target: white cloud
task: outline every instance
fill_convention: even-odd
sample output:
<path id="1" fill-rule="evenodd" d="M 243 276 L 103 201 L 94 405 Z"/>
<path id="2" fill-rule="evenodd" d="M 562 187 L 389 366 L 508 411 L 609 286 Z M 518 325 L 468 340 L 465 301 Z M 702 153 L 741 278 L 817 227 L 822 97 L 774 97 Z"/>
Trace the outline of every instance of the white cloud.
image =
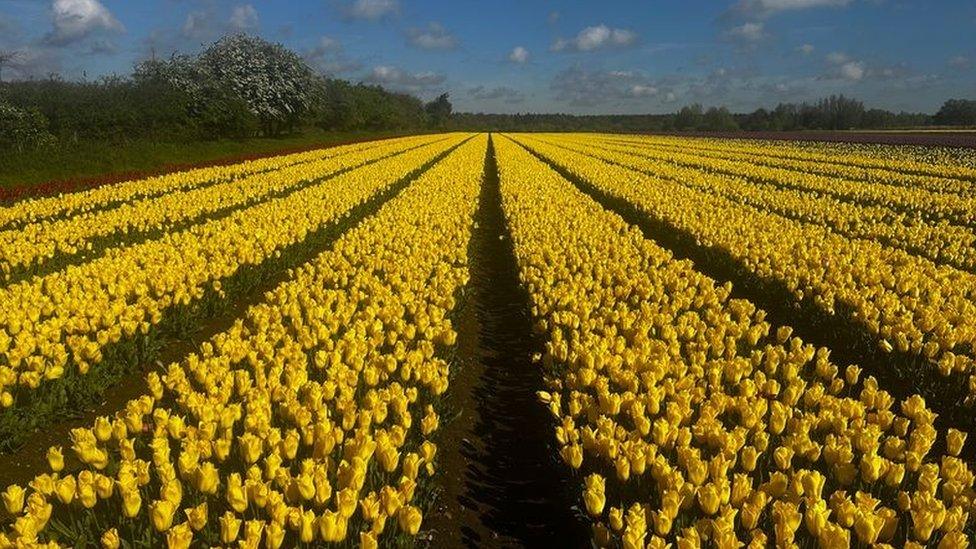
<path id="1" fill-rule="evenodd" d="M 125 28 L 104 5 L 97 0 L 54 0 L 51 11 L 53 30 L 45 37 L 48 43 L 61 46 L 83 39 L 98 31 L 119 32 L 124 32 Z"/>
<path id="2" fill-rule="evenodd" d="M 306 51 L 304 55 L 305 60 L 312 66 L 324 73 L 331 75 L 336 75 L 358 70 L 363 66 L 360 63 L 347 57 L 343 52 L 342 44 L 337 39 L 327 36 L 322 36 L 314 47 Z"/>
<path id="3" fill-rule="evenodd" d="M 446 79 L 443 75 L 431 71 L 415 72 L 411 73 L 397 67 L 385 65 L 381 65 L 373 68 L 369 75 L 364 80 L 368 82 L 381 85 L 399 91 L 405 91 L 413 93 L 423 92 L 442 85 Z"/>
<path id="4" fill-rule="evenodd" d="M 741 25 L 733 27 L 727 31 L 727 36 L 735 40 L 750 43 L 759 42 L 765 38 L 764 22 L 746 22 Z"/>
<path id="5" fill-rule="evenodd" d="M 62 67 L 61 50 L 49 47 L 39 47 L 28 45 L 16 50 L 13 58 L 4 67 L 4 81 L 10 76 L 17 78 L 42 78 L 54 73 L 60 73 Z"/>
<path id="6" fill-rule="evenodd" d="M 659 90 L 653 86 L 640 84 L 636 84 L 630 87 L 629 92 L 631 96 L 636 97 L 644 97 L 657 95 Z"/>
<path id="7" fill-rule="evenodd" d="M 516 46 L 510 53 L 508 58 L 511 62 L 519 64 L 523 64 L 527 62 L 529 58 L 529 51 L 525 47 L 521 46 Z"/>
<path id="8" fill-rule="evenodd" d="M 813 45 L 809 44 L 803 44 L 797 48 L 798 50 L 799 51 L 805 55 L 809 55 L 813 53 L 815 51 L 815 47 Z"/>
<path id="9" fill-rule="evenodd" d="M 323 55 L 327 53 L 339 51 L 342 49 L 341 43 L 337 39 L 327 36 L 321 36 L 315 48 L 311 51 L 315 55 Z"/>
<path id="10" fill-rule="evenodd" d="M 476 99 L 486 101 L 502 101 L 510 104 L 519 103 L 524 100 L 524 95 L 519 91 L 506 86 L 499 86 L 490 89 L 480 85 L 467 90 L 468 95 Z"/>
<path id="11" fill-rule="evenodd" d="M 953 57 L 948 60 L 948 65 L 953 68 L 958 69 L 968 69 L 971 65 L 970 59 L 962 55 L 958 55 Z"/>
<path id="12" fill-rule="evenodd" d="M 563 51 L 568 50 L 586 52 L 614 47 L 619 48 L 631 46 L 636 43 L 638 36 L 634 31 L 626 29 L 612 28 L 604 24 L 587 27 L 580 31 L 574 39 L 558 39 L 552 46 L 552 51 Z"/>
<path id="13" fill-rule="evenodd" d="M 396 14 L 399 10 L 399 4 L 398 0 L 354 0 L 352 3 L 347 5 L 344 10 L 347 16 L 356 19 L 376 20 L 386 16 Z"/>
<path id="14" fill-rule="evenodd" d="M 827 54 L 825 57 L 827 64 L 833 66 L 825 76 L 829 78 L 842 79 L 852 81 L 859 81 L 864 79 L 869 73 L 867 66 L 863 61 L 854 59 L 849 55 L 843 52 L 837 51 Z M 874 70 L 873 76 L 889 76 L 880 71 Z"/>
<path id="15" fill-rule="evenodd" d="M 866 73 L 866 71 L 864 63 L 859 61 L 849 61 L 841 65 L 839 69 L 840 75 L 845 79 L 853 81 L 858 81 L 863 79 Z"/>
<path id="16" fill-rule="evenodd" d="M 780 12 L 801 10 L 814 8 L 831 7 L 842 7 L 848 5 L 852 0 L 740 0 L 732 9 L 733 12 L 737 12 L 747 17 L 768 17 L 776 14 Z"/>
<path id="17" fill-rule="evenodd" d="M 430 50 L 449 50 L 457 47 L 457 38 L 451 34 L 441 25 L 435 22 L 431 22 L 425 28 L 411 28 L 407 30 L 408 43 L 413 46 L 421 49 Z"/>
<path id="18" fill-rule="evenodd" d="M 200 39 L 208 37 L 212 32 L 213 27 L 212 22 L 212 13 L 203 11 L 193 11 L 188 13 L 181 30 L 182 35 L 188 38 Z"/>
<path id="19" fill-rule="evenodd" d="M 850 57 L 846 54 L 842 52 L 832 52 L 826 56 L 827 62 L 833 64 L 838 65 L 843 64 L 849 61 Z"/>
<path id="20" fill-rule="evenodd" d="M 579 106 L 592 106 L 614 104 L 624 101 L 633 101 L 658 95 L 663 90 L 642 71 L 634 70 L 588 70 L 576 65 L 556 73 L 549 87 L 554 93 L 555 99 Z"/>
<path id="21" fill-rule="evenodd" d="M 246 31 L 255 29 L 258 25 L 259 19 L 257 11 L 251 4 L 237 5 L 233 8 L 229 22 L 230 28 L 236 31 Z"/>

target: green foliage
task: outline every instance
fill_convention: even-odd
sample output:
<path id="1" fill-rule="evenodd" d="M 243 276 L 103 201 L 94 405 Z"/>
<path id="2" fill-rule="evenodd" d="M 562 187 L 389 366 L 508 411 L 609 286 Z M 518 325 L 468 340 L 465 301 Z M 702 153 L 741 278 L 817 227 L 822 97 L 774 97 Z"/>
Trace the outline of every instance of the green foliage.
<path id="1" fill-rule="evenodd" d="M 372 131 L 418 129 L 426 125 L 427 115 L 420 100 L 410 95 L 390 92 L 380 87 L 361 84 L 354 85 L 341 80 L 318 79 L 314 87 L 311 119 L 313 124 L 320 128 L 328 130 L 344 130 L 364 129 Z"/>
<path id="2" fill-rule="evenodd" d="M 691 105 L 686 106 L 679 110 L 675 117 L 673 124 L 673 128 L 680 130 L 698 129 L 702 126 L 703 116 L 703 108 L 701 104 L 696 103 Z"/>
<path id="3" fill-rule="evenodd" d="M 934 117 L 936 123 L 943 125 L 961 125 L 972 126 L 976 125 L 976 100 L 952 99 L 946 101 Z"/>
<path id="4" fill-rule="evenodd" d="M 427 103 L 424 107 L 432 126 L 440 128 L 445 126 L 451 117 L 452 111 L 452 106 L 448 98 L 449 93 L 443 93 L 434 100 Z"/>

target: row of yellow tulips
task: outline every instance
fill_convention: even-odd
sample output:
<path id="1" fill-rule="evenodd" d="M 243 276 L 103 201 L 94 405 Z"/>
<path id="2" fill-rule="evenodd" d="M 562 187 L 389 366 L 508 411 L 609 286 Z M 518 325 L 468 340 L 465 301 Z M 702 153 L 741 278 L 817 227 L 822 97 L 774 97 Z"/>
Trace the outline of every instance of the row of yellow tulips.
<path id="1" fill-rule="evenodd" d="M 612 136 L 619 142 L 626 142 L 672 150 L 692 151 L 701 156 L 730 159 L 770 166 L 874 183 L 921 187 L 932 191 L 958 193 L 969 197 L 976 193 L 976 167 L 958 162 L 945 150 L 945 154 L 934 154 L 938 161 L 914 159 L 905 147 L 873 146 L 870 154 L 865 154 L 862 146 L 851 144 L 837 144 L 813 146 L 809 143 L 787 143 L 764 141 L 697 139 L 663 137 L 633 138 L 629 136 Z M 933 156 L 931 149 L 926 148 L 927 156 Z"/>
<path id="2" fill-rule="evenodd" d="M 279 169 L 284 166 L 303 163 L 345 153 L 345 148 L 336 147 L 254 160 L 230 165 L 207 167 L 165 174 L 147 178 L 98 187 L 84 191 L 55 196 L 25 199 L 7 206 L 0 207 L 0 226 L 5 228 L 10 224 L 19 225 L 94 210 L 121 202 L 155 196 L 223 181 L 229 181 L 252 174 Z M 373 141 L 350 146 L 355 150 L 370 148 L 380 142 Z"/>
<path id="3" fill-rule="evenodd" d="M 14 517 L 0 532 L 0 546 L 35 543 L 79 545 L 100 540 L 102 547 L 137 546 L 184 548 L 193 544 L 275 548 L 306 543 L 356 541 L 364 547 L 376 547 L 379 540 L 418 534 L 423 518 L 417 483 L 435 473 L 437 414 L 433 407 L 448 385 L 448 357 L 457 336 L 448 317 L 468 277 L 466 250 L 472 227 L 487 140 L 482 135 L 460 146 L 378 211 L 270 293 L 229 330 L 202 344 L 199 350 L 161 375 L 149 374 L 150 393 L 132 401 L 112 418 L 98 418 L 92 427 L 73 430 L 69 456 L 81 462 L 80 470 L 68 472 L 65 450 L 55 446 L 48 454 L 51 472 L 38 475 L 28 487 L 10 486 L 2 493 L 5 506 Z"/>
<path id="4" fill-rule="evenodd" d="M 640 547 L 741 547 L 794 547 L 811 541 L 824 548 L 863 546 L 886 547 L 939 543 L 941 547 L 965 547 L 973 531 L 969 515 L 974 509 L 974 474 L 958 455 L 966 439 L 960 431 L 936 432 L 934 417 L 918 395 L 898 403 L 871 378 L 862 380 L 857 366 L 842 368 L 829 359 L 829 350 L 803 343 L 785 326 L 772 327 L 752 302 L 729 298 L 730 287 L 720 286 L 642 236 L 640 231 L 604 209 L 511 140 L 496 139 L 502 195 L 523 284 L 531 295 L 536 326 L 549 340 L 539 365 L 546 371 L 547 388 L 538 395 L 555 417 L 555 435 L 563 462 L 582 473 L 580 495 L 593 523 L 593 540 L 599 545 Z M 932 455 L 930 451 L 938 436 L 948 436 L 948 454 Z"/>
<path id="5" fill-rule="evenodd" d="M 741 177 L 669 164 L 659 159 L 623 152 L 619 149 L 594 147 L 577 138 L 570 142 L 549 139 L 554 143 L 566 144 L 570 149 L 681 183 L 699 191 L 711 193 L 792 219 L 825 227 L 847 237 L 874 240 L 932 260 L 976 272 L 976 232 L 970 227 L 942 222 L 933 222 L 881 205 L 857 204 L 811 192 L 758 183 Z"/>
<path id="6" fill-rule="evenodd" d="M 127 248 L 113 249 L 96 260 L 0 289 L 0 404 L 6 407 L 14 404 L 14 386 L 36 388 L 43 380 L 60 378 L 67 367 L 75 367 L 83 374 L 102 358 L 102 348 L 138 331 L 147 332 L 170 306 L 183 305 L 201 297 L 210 287 L 219 292 L 221 279 L 234 275 L 242 266 L 259 264 L 288 246 L 302 242 L 310 233 L 342 219 L 351 210 L 467 138 L 464 134 L 455 136 L 385 159 L 291 194 L 255 205 L 228 216 Z"/>
<path id="7" fill-rule="evenodd" d="M 711 194 L 695 191 L 672 181 L 657 178 L 535 140 L 520 138 L 540 154 L 606 193 L 626 201 L 647 214 L 694 236 L 704 247 L 720 249 L 737 260 L 761 279 L 784 284 L 798 300 L 809 299 L 828 314 L 847 314 L 876 336 L 882 348 L 921 355 L 943 374 L 959 373 L 969 376 L 970 395 L 976 395 L 976 378 L 973 371 L 976 342 L 976 275 L 937 264 L 870 240 L 844 238 L 824 227 L 794 222 Z"/>
<path id="8" fill-rule="evenodd" d="M 43 223 L 33 223 L 23 227 L 0 231 L 0 271 L 7 275 L 14 269 L 40 266 L 58 254 L 74 254 L 91 247 L 93 240 L 132 232 L 161 231 L 175 224 L 203 217 L 223 208 L 239 207 L 260 201 L 272 194 L 286 192 L 303 184 L 355 166 L 437 140 L 441 136 L 423 136 L 415 138 L 395 139 L 368 146 L 362 144 L 335 148 L 327 156 L 298 163 L 289 157 L 281 157 L 282 164 L 278 168 L 244 175 L 216 184 L 173 191 L 163 195 L 134 200 L 109 209 L 80 213 L 71 217 Z M 213 180 L 221 180 L 215 172 Z"/>
<path id="9" fill-rule="evenodd" d="M 969 193 L 965 195 L 930 191 L 920 186 L 879 184 L 853 179 L 833 177 L 769 167 L 746 161 L 709 158 L 690 151 L 654 151 L 650 149 L 629 146 L 611 145 L 610 150 L 615 154 L 636 154 L 656 164 L 675 163 L 688 169 L 703 170 L 728 176 L 741 177 L 813 195 L 826 195 L 842 201 L 877 206 L 890 209 L 911 219 L 941 221 L 959 225 L 976 225 L 976 195 Z M 976 187 L 976 183 L 958 182 L 962 185 Z"/>

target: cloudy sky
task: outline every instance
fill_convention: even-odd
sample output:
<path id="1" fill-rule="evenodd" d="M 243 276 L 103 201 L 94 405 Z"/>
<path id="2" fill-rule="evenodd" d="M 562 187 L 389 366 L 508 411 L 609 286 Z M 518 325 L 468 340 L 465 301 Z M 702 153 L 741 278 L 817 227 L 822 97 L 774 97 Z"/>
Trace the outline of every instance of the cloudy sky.
<path id="1" fill-rule="evenodd" d="M 349 80 L 376 83 L 429 98 L 447 90 L 457 110 L 492 112 L 669 113 L 684 104 L 726 105 L 739 112 L 784 101 L 812 100 L 829 93 L 844 93 L 885 109 L 933 112 L 948 97 L 976 97 L 976 3 L 972 0 L 761 0 L 688 1 L 388 0 L 225 1 L 211 0 L 0 0 L 0 50 L 18 52 L 4 70 L 4 78 L 44 77 L 56 71 L 68 78 L 93 78 L 110 73 L 127 74 L 134 63 L 154 53 L 165 57 L 176 51 L 193 52 L 229 31 L 253 32 L 298 51 L 320 71 Z"/>

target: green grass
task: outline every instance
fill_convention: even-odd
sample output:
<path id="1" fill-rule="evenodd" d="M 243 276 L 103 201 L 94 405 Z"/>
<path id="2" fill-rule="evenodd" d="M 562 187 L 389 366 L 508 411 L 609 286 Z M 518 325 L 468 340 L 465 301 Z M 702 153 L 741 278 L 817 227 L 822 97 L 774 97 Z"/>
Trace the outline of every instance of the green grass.
<path id="1" fill-rule="evenodd" d="M 309 130 L 302 134 L 277 138 L 255 138 L 251 139 L 189 142 L 159 142 L 140 140 L 124 142 L 107 142 L 85 141 L 68 145 L 59 145 L 49 149 L 19 152 L 15 151 L 0 151 L 0 187 L 29 185 L 52 181 L 86 179 L 126 172 L 164 171 L 181 165 L 214 162 L 243 155 L 271 153 L 305 147 L 324 146 L 354 140 L 389 137 L 415 132 L 328 132 L 317 130 Z"/>

